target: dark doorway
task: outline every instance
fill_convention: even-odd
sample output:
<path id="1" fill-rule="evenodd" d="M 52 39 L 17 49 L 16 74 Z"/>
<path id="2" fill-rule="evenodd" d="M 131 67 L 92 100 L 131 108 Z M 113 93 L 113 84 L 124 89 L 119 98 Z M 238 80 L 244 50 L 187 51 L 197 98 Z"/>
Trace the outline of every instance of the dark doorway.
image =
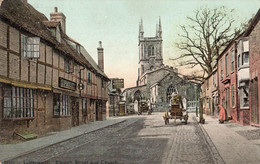
<path id="1" fill-rule="evenodd" d="M 76 101 L 76 98 L 72 98 L 71 100 L 72 110 L 72 126 L 78 126 L 79 124 L 79 102 Z"/>
<path id="2" fill-rule="evenodd" d="M 98 102 L 96 102 L 96 121 L 100 120 L 98 119 L 99 117 L 98 116 L 99 112 L 98 108 L 99 108 Z"/>

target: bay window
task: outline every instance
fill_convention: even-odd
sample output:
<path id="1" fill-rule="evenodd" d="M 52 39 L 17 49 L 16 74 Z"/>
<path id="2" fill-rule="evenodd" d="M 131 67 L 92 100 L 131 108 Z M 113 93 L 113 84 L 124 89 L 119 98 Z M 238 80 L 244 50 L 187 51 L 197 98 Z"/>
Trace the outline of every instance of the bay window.
<path id="1" fill-rule="evenodd" d="M 3 117 L 6 118 L 33 118 L 34 116 L 34 105 L 33 90 L 31 89 L 24 88 L 12 86 L 13 87 L 4 87 L 3 90 L 3 97 L 4 103 L 3 105 L 4 113 Z"/>

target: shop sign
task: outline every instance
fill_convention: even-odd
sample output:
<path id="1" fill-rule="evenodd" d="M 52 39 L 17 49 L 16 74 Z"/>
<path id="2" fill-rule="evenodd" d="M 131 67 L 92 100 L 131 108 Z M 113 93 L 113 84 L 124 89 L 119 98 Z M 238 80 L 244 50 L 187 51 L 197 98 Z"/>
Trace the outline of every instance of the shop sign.
<path id="1" fill-rule="evenodd" d="M 76 86 L 77 86 L 75 82 L 71 81 L 68 80 L 63 78 L 59 77 L 59 87 L 62 88 L 63 88 L 75 91 L 76 90 Z"/>
<path id="2" fill-rule="evenodd" d="M 112 79 L 112 83 L 113 89 L 119 89 L 124 88 L 124 79 Z"/>

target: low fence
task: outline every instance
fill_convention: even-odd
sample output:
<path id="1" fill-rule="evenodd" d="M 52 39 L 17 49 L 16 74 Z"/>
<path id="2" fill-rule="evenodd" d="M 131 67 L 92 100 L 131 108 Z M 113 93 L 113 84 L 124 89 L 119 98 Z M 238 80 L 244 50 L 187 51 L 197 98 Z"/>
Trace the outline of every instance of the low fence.
<path id="1" fill-rule="evenodd" d="M 196 107 L 199 111 L 199 101 L 188 101 L 187 104 L 187 111 L 190 112 L 196 112 Z"/>

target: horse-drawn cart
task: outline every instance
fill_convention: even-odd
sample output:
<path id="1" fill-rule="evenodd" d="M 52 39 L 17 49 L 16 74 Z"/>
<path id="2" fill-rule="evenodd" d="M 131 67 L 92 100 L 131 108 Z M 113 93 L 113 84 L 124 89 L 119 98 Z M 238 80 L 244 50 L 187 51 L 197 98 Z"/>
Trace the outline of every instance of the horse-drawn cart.
<path id="1" fill-rule="evenodd" d="M 176 95 L 171 98 L 170 112 L 165 112 L 165 116 L 164 114 L 163 118 L 165 122 L 165 125 L 169 124 L 169 119 L 174 119 L 174 123 L 176 124 L 176 119 L 180 119 L 182 122 L 182 118 L 185 122 L 186 125 L 188 121 L 188 112 L 185 110 L 183 108 L 182 100 L 180 95 Z"/>
<path id="2" fill-rule="evenodd" d="M 138 114 L 139 115 L 141 115 L 143 112 L 147 112 L 149 116 L 152 112 L 152 111 L 150 107 L 149 108 L 148 104 L 146 100 L 141 100 L 140 103 Z"/>

